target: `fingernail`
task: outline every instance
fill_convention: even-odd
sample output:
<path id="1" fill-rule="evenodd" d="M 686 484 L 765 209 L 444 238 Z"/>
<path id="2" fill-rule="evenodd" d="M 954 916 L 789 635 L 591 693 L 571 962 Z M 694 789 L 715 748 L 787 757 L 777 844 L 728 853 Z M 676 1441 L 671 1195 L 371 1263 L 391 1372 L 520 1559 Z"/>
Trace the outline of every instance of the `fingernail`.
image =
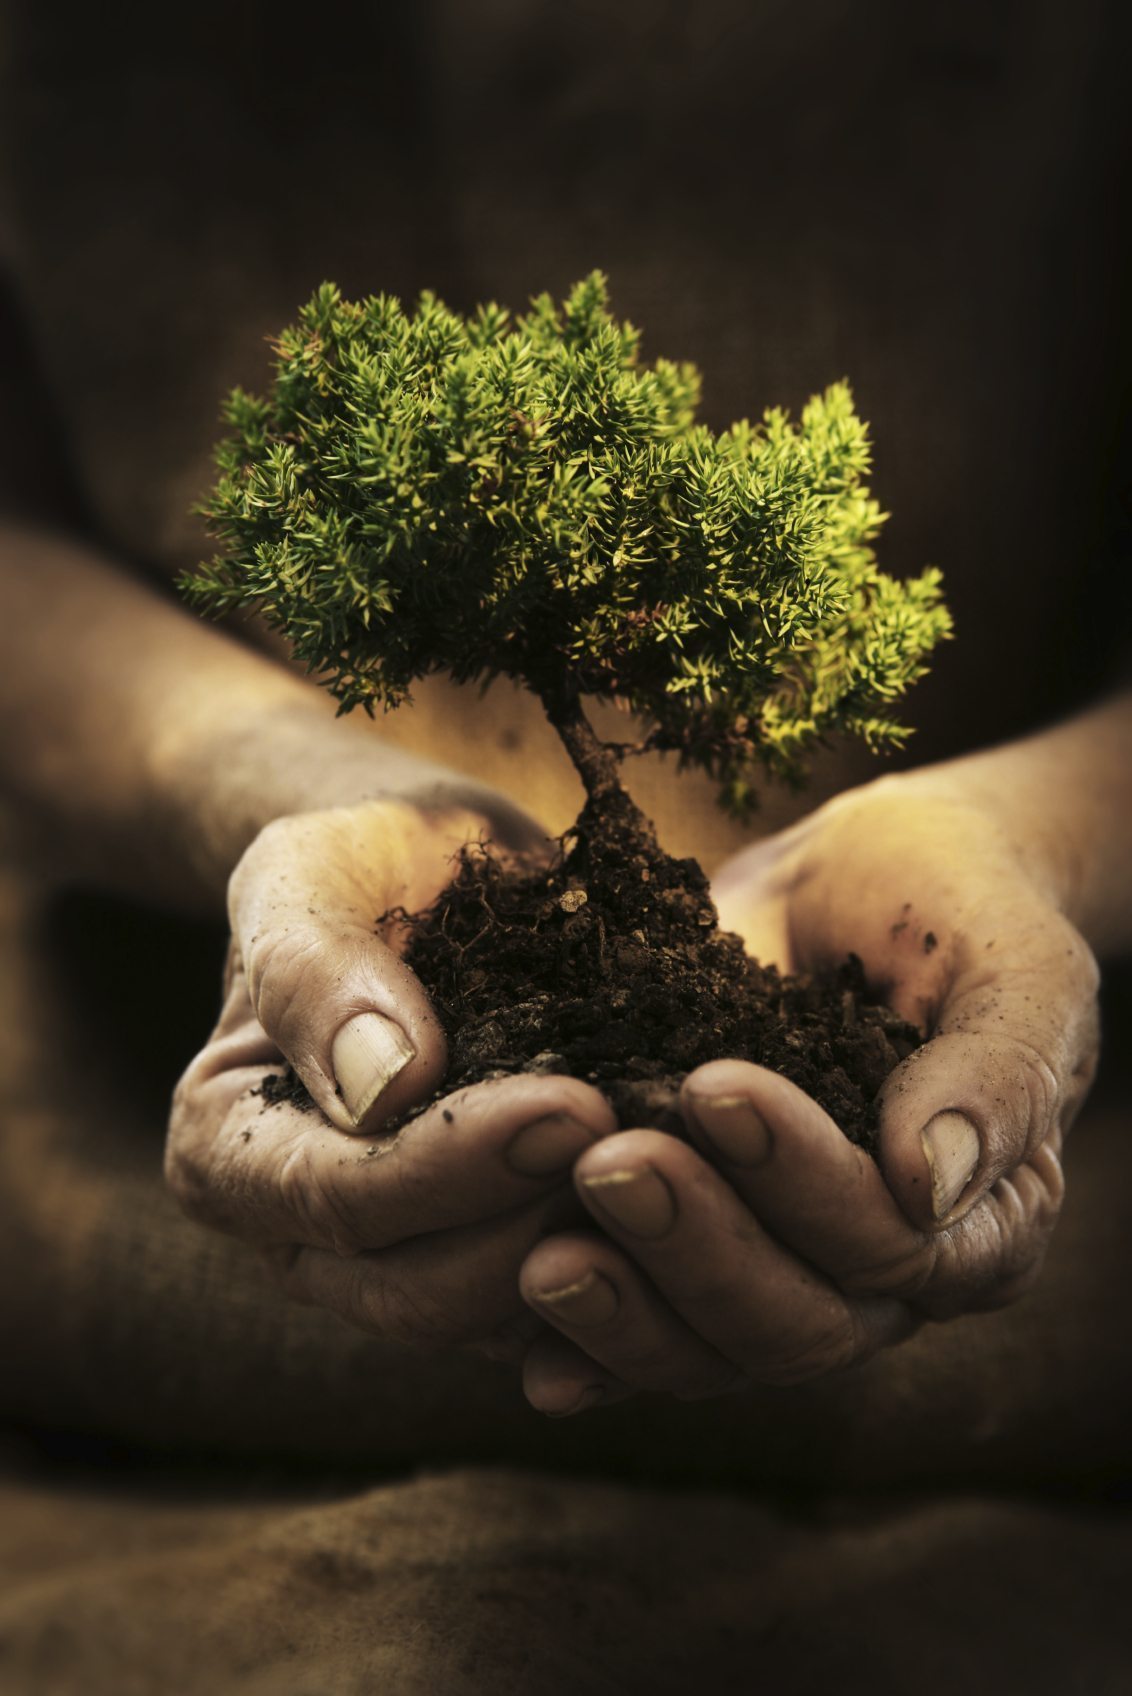
<path id="1" fill-rule="evenodd" d="M 979 1162 L 981 1147 L 975 1127 L 963 1113 L 949 1110 L 937 1114 L 924 1129 L 921 1138 L 930 1173 L 933 1212 L 937 1220 L 943 1219 L 952 1209 L 974 1174 Z"/>
<path id="2" fill-rule="evenodd" d="M 657 1239 L 665 1235 L 676 1219 L 676 1201 L 666 1182 L 651 1167 L 632 1169 L 620 1169 L 582 1179 L 584 1189 L 613 1220 L 631 1234 L 648 1239 Z"/>
<path id="3" fill-rule="evenodd" d="M 375 1011 L 357 1015 L 342 1027 L 334 1038 L 331 1055 L 334 1074 L 344 1103 L 354 1122 L 358 1123 L 379 1096 L 415 1055 L 415 1050 L 400 1026 Z"/>
<path id="4" fill-rule="evenodd" d="M 594 1141 L 593 1135 L 582 1123 L 565 1112 L 546 1116 L 523 1127 L 505 1148 L 505 1160 L 515 1172 L 527 1177 L 545 1177 L 564 1170 Z"/>
<path id="5" fill-rule="evenodd" d="M 534 1298 L 540 1305 L 549 1308 L 559 1320 L 571 1326 L 587 1327 L 605 1323 L 616 1315 L 619 1304 L 618 1294 L 611 1281 L 592 1268 L 585 1276 L 575 1282 L 556 1289 L 535 1291 Z"/>
<path id="6" fill-rule="evenodd" d="M 692 1094 L 688 1098 L 695 1118 L 714 1148 L 728 1161 L 739 1166 L 752 1167 L 764 1163 L 771 1153 L 771 1133 L 764 1119 L 746 1096 L 713 1095 L 708 1097 Z"/>
<path id="7" fill-rule="evenodd" d="M 566 1406 L 552 1410 L 546 1409 L 541 1410 L 550 1418 L 565 1418 L 584 1411 L 597 1405 L 605 1396 L 604 1386 L 592 1385 L 583 1390 L 575 1401 Z"/>

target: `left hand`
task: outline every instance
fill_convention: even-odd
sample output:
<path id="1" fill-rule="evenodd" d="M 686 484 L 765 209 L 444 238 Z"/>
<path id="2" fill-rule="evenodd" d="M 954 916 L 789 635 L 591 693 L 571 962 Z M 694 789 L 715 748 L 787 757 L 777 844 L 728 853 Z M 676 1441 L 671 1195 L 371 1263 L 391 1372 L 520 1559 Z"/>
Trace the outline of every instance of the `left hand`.
<path id="1" fill-rule="evenodd" d="M 751 953 L 788 971 L 816 969 L 855 951 L 893 1008 L 929 1031 L 931 1040 L 893 1071 L 880 1096 L 877 1160 L 850 1144 L 827 1114 L 787 1079 L 746 1062 L 717 1060 L 688 1076 L 681 1098 L 692 1147 L 655 1131 L 633 1130 L 610 1137 L 584 1154 L 574 1170 L 577 1191 L 600 1231 L 551 1236 L 529 1254 L 520 1279 L 525 1299 L 557 1332 L 533 1344 L 525 1364 L 526 1395 L 543 1412 L 569 1413 L 646 1388 L 696 1399 L 751 1382 L 791 1384 L 845 1368 L 906 1337 L 923 1322 L 1004 1305 L 1036 1278 L 1063 1197 L 1061 1143 L 1091 1083 L 1097 1057 L 1096 966 L 1088 947 L 1035 880 L 1003 828 L 953 789 L 920 775 L 883 781 L 840 798 L 792 829 L 739 855 L 718 875 L 716 893 L 724 924 L 742 934 Z"/>

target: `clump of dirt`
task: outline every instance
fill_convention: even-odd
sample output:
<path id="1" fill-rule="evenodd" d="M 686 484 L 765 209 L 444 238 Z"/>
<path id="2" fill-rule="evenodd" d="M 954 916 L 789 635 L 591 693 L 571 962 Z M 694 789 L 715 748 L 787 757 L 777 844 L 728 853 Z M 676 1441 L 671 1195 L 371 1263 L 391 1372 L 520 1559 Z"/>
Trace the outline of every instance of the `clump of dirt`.
<path id="1" fill-rule="evenodd" d="M 257 1090 L 253 1091 L 269 1106 L 284 1104 L 293 1106 L 304 1113 L 316 1111 L 315 1103 L 298 1074 L 289 1065 L 281 1074 L 265 1074 Z"/>
<path id="2" fill-rule="evenodd" d="M 749 958 L 738 936 L 721 930 L 703 870 L 694 859 L 674 859 L 659 848 L 651 825 L 624 796 L 624 806 L 587 807 L 550 867 L 518 872 L 484 844 L 462 850 L 454 878 L 431 908 L 419 915 L 395 909 L 377 918 L 376 929 L 407 928 L 406 961 L 427 989 L 449 1040 L 449 1066 L 441 1091 L 405 1116 L 411 1120 L 442 1095 L 488 1079 L 524 1072 L 576 1076 L 594 1084 L 608 1096 L 623 1128 L 650 1125 L 681 1134 L 676 1095 L 689 1070 L 723 1056 L 752 1061 L 783 1073 L 819 1103 L 852 1141 L 870 1150 L 875 1138 L 875 1098 L 888 1073 L 922 1041 L 921 1032 L 871 996 L 856 955 L 829 973 L 788 977 Z M 266 1103 L 314 1108 L 301 1080 L 291 1069 L 265 1078 L 259 1092 Z"/>
<path id="3" fill-rule="evenodd" d="M 874 1098 L 891 1069 L 923 1040 L 917 1029 L 871 998 L 855 955 L 830 974 L 787 977 L 750 959 L 737 936 L 720 930 L 707 879 L 696 860 L 672 858 L 660 849 L 650 825 L 634 807 L 608 808 L 599 817 L 588 807 L 551 868 L 516 873 L 484 846 L 463 850 L 452 882 L 424 915 L 387 914 L 410 928 L 406 961 L 427 988 L 450 1042 L 450 1062 L 442 1093 L 494 1077 L 521 1072 L 570 1074 L 593 1083 L 609 1097 L 622 1125 L 681 1129 L 674 1099 L 685 1074 L 711 1058 L 738 1057 L 779 1070 L 819 1102 L 852 1140 L 868 1148 L 874 1139 Z"/>

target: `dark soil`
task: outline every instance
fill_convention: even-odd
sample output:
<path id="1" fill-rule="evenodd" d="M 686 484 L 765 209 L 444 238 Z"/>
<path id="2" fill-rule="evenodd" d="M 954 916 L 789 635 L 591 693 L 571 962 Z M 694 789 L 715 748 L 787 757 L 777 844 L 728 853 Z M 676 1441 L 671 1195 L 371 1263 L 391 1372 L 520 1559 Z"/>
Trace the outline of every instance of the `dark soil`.
<path id="1" fill-rule="evenodd" d="M 673 859 L 659 848 L 652 828 L 626 797 L 624 806 L 587 807 L 551 868 L 517 874 L 484 846 L 463 851 L 453 880 L 426 914 L 381 914 L 378 929 L 397 922 L 409 928 L 406 961 L 425 985 L 450 1042 L 449 1068 L 440 1095 L 495 1077 L 524 1072 L 565 1074 L 591 1081 L 609 1097 L 622 1125 L 682 1130 L 675 1097 L 686 1073 L 724 1055 L 753 1061 L 786 1075 L 825 1108 L 850 1139 L 869 1149 L 874 1138 L 874 1098 L 891 1069 L 923 1040 L 919 1031 L 869 995 L 860 961 L 852 955 L 833 972 L 789 978 L 750 959 L 737 935 L 721 931 L 702 868 L 692 859 Z M 313 1106 L 299 1078 L 290 1070 L 260 1086 L 265 1101 Z"/>
<path id="2" fill-rule="evenodd" d="M 680 1127 L 674 1099 L 686 1072 L 723 1055 L 751 1060 L 784 1073 L 820 1103 L 854 1142 L 871 1145 L 875 1094 L 892 1068 L 922 1040 L 919 1031 L 869 996 L 859 960 L 852 956 L 831 974 L 789 978 L 748 958 L 738 937 L 720 930 L 704 873 L 694 859 L 674 859 L 660 850 L 651 827 L 629 802 L 622 812 L 606 803 L 599 818 L 588 806 L 551 869 L 516 876 L 485 847 L 463 851 L 454 880 L 425 915 L 388 914 L 411 928 L 406 960 L 427 988 L 450 1041 L 450 1062 L 443 1093 L 493 1077 L 521 1072 L 569 1074 L 594 1083 L 609 1097 L 623 1126 Z"/>

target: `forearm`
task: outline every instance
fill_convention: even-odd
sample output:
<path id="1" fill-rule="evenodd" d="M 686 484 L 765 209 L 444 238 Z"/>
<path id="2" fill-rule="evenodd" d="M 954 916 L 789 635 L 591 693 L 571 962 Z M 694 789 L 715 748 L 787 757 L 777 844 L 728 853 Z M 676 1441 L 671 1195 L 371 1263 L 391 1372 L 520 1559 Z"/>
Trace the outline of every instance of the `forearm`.
<path id="1" fill-rule="evenodd" d="M 333 703 L 319 689 L 195 618 L 82 545 L 44 533 L 6 528 L 0 532 L 0 708 L 5 726 L 0 781 L 46 829 L 67 870 L 196 910 L 220 906 L 230 870 L 259 828 L 282 814 L 390 795 L 472 810 L 493 805 L 487 794 L 455 774 L 382 744 L 365 722 L 335 721 Z"/>
<path id="2" fill-rule="evenodd" d="M 1081 931 L 1096 953 L 1104 958 L 1132 950 L 1132 692 L 1125 692 L 1067 722 L 1029 738 L 910 775 L 908 781 L 955 794 L 995 820 L 1022 867 Z"/>

